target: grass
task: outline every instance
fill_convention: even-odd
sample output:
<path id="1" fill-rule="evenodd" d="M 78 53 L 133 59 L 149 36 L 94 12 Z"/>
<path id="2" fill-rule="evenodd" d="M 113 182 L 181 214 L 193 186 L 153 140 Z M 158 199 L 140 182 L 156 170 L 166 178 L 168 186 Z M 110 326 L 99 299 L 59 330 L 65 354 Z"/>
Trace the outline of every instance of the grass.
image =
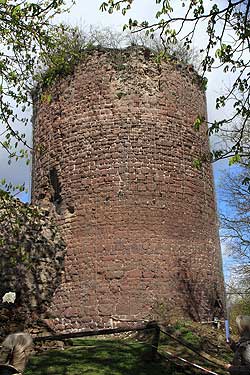
<path id="1" fill-rule="evenodd" d="M 115 375 L 166 375 L 199 374 L 202 372 L 191 367 L 186 367 L 185 371 L 181 368 L 163 359 L 158 359 L 154 361 L 150 360 L 151 348 L 144 340 L 151 342 L 150 337 L 141 337 L 137 335 L 138 340 L 129 338 L 123 339 L 115 337 L 101 338 L 79 339 L 71 341 L 72 345 L 64 350 L 50 350 L 34 356 L 30 359 L 24 375 Z M 226 363 L 230 362 L 232 356 L 226 345 L 218 341 L 221 332 L 195 324 L 180 323 L 171 327 L 170 332 L 186 342 L 198 351 L 202 350 L 208 353 L 212 357 L 220 359 Z M 164 354 L 164 351 L 169 351 L 189 360 L 221 374 L 225 374 L 225 370 L 220 367 L 214 365 L 202 358 L 174 340 L 161 334 L 161 339 L 159 345 L 159 352 Z"/>
<path id="2" fill-rule="evenodd" d="M 24 375 L 79 375 L 83 374 L 90 375 L 169 375 L 169 369 L 164 362 L 158 361 L 153 362 L 147 360 L 149 352 L 148 345 L 125 340 L 110 339 L 102 340 L 87 339 L 89 340 L 74 340 L 74 346 L 65 350 L 52 350 L 39 355 L 33 356 L 30 360 Z"/>

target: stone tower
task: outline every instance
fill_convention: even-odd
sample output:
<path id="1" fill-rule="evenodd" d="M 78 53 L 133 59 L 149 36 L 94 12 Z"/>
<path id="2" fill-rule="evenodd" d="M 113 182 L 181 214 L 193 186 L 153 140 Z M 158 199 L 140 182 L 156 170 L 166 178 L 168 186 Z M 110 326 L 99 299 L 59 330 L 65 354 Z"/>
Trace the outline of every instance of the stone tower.
<path id="1" fill-rule="evenodd" d="M 49 91 L 52 100 L 37 100 L 34 122 L 33 203 L 50 208 L 62 230 L 67 247 L 63 280 L 56 290 L 50 310 L 55 318 L 50 320 L 51 326 L 58 331 L 67 331 L 95 327 L 108 327 L 121 324 L 130 324 L 152 318 L 159 307 L 196 320 L 211 318 L 223 314 L 224 298 L 224 289 L 211 165 L 207 161 L 199 168 L 194 167 L 194 161 L 209 153 L 208 140 L 204 124 L 199 132 L 195 131 L 193 124 L 197 116 L 206 117 L 206 100 L 200 84 L 200 79 L 190 66 L 185 67 L 172 61 L 164 61 L 158 64 L 150 52 L 141 48 L 129 48 L 121 51 L 95 49 L 90 52 L 70 76 L 60 79 Z"/>

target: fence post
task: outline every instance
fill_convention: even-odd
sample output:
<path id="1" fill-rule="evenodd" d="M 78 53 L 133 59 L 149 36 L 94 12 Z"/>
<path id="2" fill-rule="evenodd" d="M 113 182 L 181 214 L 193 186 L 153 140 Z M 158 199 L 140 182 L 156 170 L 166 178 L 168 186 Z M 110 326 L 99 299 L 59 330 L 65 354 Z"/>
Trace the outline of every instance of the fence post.
<path id="1" fill-rule="evenodd" d="M 156 323 L 154 330 L 154 332 L 152 340 L 152 352 L 151 350 L 152 356 L 152 360 L 155 360 L 157 356 L 159 342 L 160 336 L 160 328 Z"/>

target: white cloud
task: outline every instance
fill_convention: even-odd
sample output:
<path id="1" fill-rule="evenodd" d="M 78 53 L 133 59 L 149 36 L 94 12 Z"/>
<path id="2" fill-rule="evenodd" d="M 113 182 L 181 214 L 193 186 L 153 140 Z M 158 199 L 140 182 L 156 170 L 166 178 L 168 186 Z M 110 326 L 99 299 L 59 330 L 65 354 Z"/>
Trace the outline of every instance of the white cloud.
<path id="1" fill-rule="evenodd" d="M 26 165 L 26 160 L 20 159 L 16 162 L 14 158 L 11 159 L 11 163 L 9 166 L 8 162 L 9 160 L 7 151 L 0 147 L 0 179 L 5 178 L 6 182 L 10 182 L 14 185 L 21 185 L 25 183 L 26 187 L 30 190 L 28 193 L 23 192 L 17 195 L 21 200 L 26 201 L 30 200 L 31 174 L 31 164 Z M 31 125 L 27 125 L 21 132 L 26 132 L 26 139 L 28 144 L 31 145 L 32 141 L 32 132 Z M 4 141 L 4 134 L 0 138 L 1 141 Z M 2 185 L 0 185 L 0 188 L 2 188 Z"/>
<path id="2" fill-rule="evenodd" d="M 122 30 L 122 25 L 125 23 L 128 17 L 142 20 L 146 19 L 150 21 L 154 19 L 154 15 L 157 8 L 153 0 L 143 0 L 143 7 L 142 4 L 142 0 L 136 0 L 133 4 L 132 11 L 129 12 L 127 17 L 122 16 L 120 13 L 116 12 L 111 15 L 103 13 L 99 10 L 102 0 L 93 0 L 86 2 L 87 1 L 77 0 L 75 6 L 73 6 L 69 14 L 64 14 L 57 18 L 57 21 L 79 26 L 94 25 L 105 27 L 110 26 Z M 215 110 L 215 97 L 224 92 L 227 86 L 231 86 L 232 76 L 224 74 L 221 69 L 218 69 L 209 74 L 209 81 L 207 93 L 208 116 L 210 121 L 212 121 L 216 118 L 218 118 L 218 111 Z M 21 183 L 25 180 L 30 186 L 30 168 L 25 166 L 25 164 L 20 162 L 9 167 L 7 163 L 7 158 L 1 149 L 0 154 L 1 165 L 0 163 L 0 176 L 6 177 L 16 183 Z M 207 38 L 206 25 L 202 24 L 197 31 L 198 31 L 194 39 L 194 47 L 199 49 L 205 45 Z M 229 261 L 226 256 L 225 266 L 227 266 Z M 178 14 L 184 10 L 180 7 L 178 10 Z M 224 115 L 223 111 L 221 111 L 220 118 Z M 186 32 L 190 27 L 189 25 L 185 29 Z M 219 173 L 215 173 L 217 178 Z M 68 0 L 68 4 L 70 4 L 70 0 Z"/>
<path id="3" fill-rule="evenodd" d="M 135 0 L 131 9 L 125 17 L 119 12 L 115 12 L 111 15 L 106 12 L 102 12 L 99 10 L 102 0 L 92 0 L 88 2 L 80 0 L 77 0 L 75 5 L 71 8 L 70 12 L 57 16 L 56 21 L 81 26 L 94 25 L 106 27 L 113 27 L 118 30 L 122 30 L 122 25 L 127 21 L 128 17 L 135 18 L 139 20 L 146 19 L 150 21 L 154 21 L 154 16 L 158 8 L 153 0 L 143 0 L 143 8 L 141 0 Z M 209 121 L 213 121 L 216 118 L 221 118 L 226 114 L 223 110 L 219 112 L 215 109 L 215 98 L 220 94 L 225 92 L 226 88 L 230 86 L 232 81 L 232 76 L 224 74 L 222 70 L 218 69 L 209 74 L 209 81 L 207 93 L 207 99 L 208 115 Z M 0 176 L 11 178 L 19 183 L 24 180 L 28 181 L 30 174 L 29 168 L 28 168 L 21 162 L 9 168 L 6 155 L 0 150 L 0 158 L 1 162 L 0 167 Z M 204 46 L 207 40 L 206 27 L 206 23 L 202 23 L 197 30 L 197 32 L 194 37 L 194 47 L 198 49 Z M 180 15 L 186 10 L 182 8 L 180 1 L 178 8 L 176 8 L 176 14 Z M 192 26 L 191 24 L 186 24 L 183 35 L 190 30 Z M 70 5 L 71 1 L 67 0 L 67 4 Z"/>
<path id="4" fill-rule="evenodd" d="M 142 5 L 141 0 L 135 0 L 131 9 L 125 17 L 119 12 L 115 12 L 111 15 L 106 12 L 102 12 L 99 10 L 102 0 L 92 0 L 86 4 L 87 1 L 77 0 L 75 5 L 71 8 L 70 13 L 63 14 L 57 17 L 56 21 L 80 26 L 95 25 L 105 27 L 109 26 L 122 31 L 122 27 L 129 17 L 141 20 L 146 19 L 150 21 L 154 21 L 154 16 L 158 8 L 153 0 L 143 0 L 143 8 Z M 224 74 L 221 70 L 214 70 L 209 76 L 209 81 L 207 93 L 207 101 L 209 122 L 218 117 L 218 112 L 215 108 L 215 97 L 219 94 L 225 91 L 225 87 L 230 85 L 230 81 L 229 76 Z M 26 167 L 25 163 L 19 162 L 17 164 L 13 162 L 13 164 L 10 168 L 7 163 L 7 157 L 1 149 L 0 154 L 0 177 L 6 177 L 16 183 L 28 182 L 30 178 L 30 167 Z M 207 39 L 206 28 L 206 24 L 202 24 L 200 25 L 194 38 L 194 47 L 199 49 L 204 45 Z M 179 7 L 176 10 L 176 14 L 181 15 L 184 11 L 180 3 Z M 185 27 L 184 32 L 190 31 L 191 24 Z M 220 118 L 225 114 L 221 111 Z M 70 5 L 71 1 L 67 0 L 68 5 Z M 31 138 L 30 133 L 28 138 Z"/>

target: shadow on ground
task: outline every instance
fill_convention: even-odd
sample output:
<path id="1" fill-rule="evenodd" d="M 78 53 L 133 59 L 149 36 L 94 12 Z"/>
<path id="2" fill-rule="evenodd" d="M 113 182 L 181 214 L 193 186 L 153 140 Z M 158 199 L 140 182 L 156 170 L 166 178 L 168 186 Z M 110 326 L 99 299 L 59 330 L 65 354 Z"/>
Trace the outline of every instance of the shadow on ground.
<path id="1" fill-rule="evenodd" d="M 171 365 L 171 369 L 166 362 L 158 360 L 153 362 L 149 360 L 150 356 L 150 349 L 145 345 L 140 343 L 123 341 L 117 340 L 77 340 L 73 347 L 63 350 L 57 350 L 51 351 L 38 355 L 32 357 L 25 372 L 25 375 L 86 375 L 159 375 L 180 374 L 184 372 L 177 372 Z"/>

